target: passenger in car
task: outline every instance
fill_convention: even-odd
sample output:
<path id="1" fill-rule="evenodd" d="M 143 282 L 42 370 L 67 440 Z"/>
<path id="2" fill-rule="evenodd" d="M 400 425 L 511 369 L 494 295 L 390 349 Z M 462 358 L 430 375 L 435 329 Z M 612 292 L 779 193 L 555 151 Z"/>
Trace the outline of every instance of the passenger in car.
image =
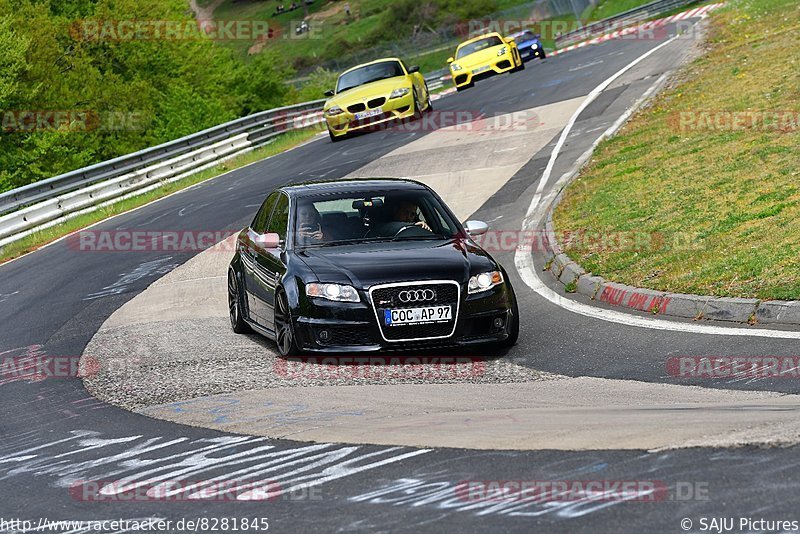
<path id="1" fill-rule="evenodd" d="M 322 219 L 319 213 L 312 204 L 306 204 L 298 207 L 298 213 L 297 232 L 301 242 L 305 244 L 322 242 L 329 239 L 324 232 L 322 225 Z"/>

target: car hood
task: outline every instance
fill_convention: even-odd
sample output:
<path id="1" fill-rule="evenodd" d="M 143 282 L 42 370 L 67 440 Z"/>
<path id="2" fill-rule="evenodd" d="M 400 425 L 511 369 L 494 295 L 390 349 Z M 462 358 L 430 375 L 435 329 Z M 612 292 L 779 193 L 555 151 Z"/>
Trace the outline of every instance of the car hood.
<path id="1" fill-rule="evenodd" d="M 511 45 L 507 44 L 497 45 L 468 55 L 454 61 L 456 63 L 463 68 L 469 69 L 480 66 L 493 63 L 498 59 L 498 52 L 502 47 L 510 48 Z"/>
<path id="2" fill-rule="evenodd" d="M 471 275 L 495 269 L 496 263 L 486 252 L 469 241 L 460 238 L 444 241 L 401 241 L 302 249 L 297 254 L 314 273 L 321 282 L 348 284 L 361 289 L 366 289 L 376 284 L 420 280 L 454 280 L 465 284 Z"/>
<path id="3" fill-rule="evenodd" d="M 519 42 L 518 40 L 517 45 L 519 49 L 524 48 L 532 46 L 535 43 L 540 44 L 540 41 L 537 39 L 533 39 L 524 41 Z"/>
<path id="4" fill-rule="evenodd" d="M 410 83 L 405 76 L 399 76 L 382 80 L 378 80 L 373 82 L 352 88 L 336 95 L 327 101 L 325 105 L 326 109 L 334 105 L 337 105 L 343 108 L 354 103 L 361 102 L 374 98 L 383 96 L 387 98 L 394 89 L 401 87 L 409 87 Z"/>

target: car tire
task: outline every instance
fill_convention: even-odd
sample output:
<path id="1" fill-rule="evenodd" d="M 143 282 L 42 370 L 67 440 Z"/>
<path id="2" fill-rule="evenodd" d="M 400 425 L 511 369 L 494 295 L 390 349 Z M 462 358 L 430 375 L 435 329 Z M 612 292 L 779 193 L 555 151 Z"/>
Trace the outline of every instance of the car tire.
<path id="1" fill-rule="evenodd" d="M 289 357 L 299 354 L 291 316 L 291 312 L 285 292 L 281 290 L 277 290 L 275 297 L 274 322 L 275 341 L 278 352 L 282 357 Z"/>
<path id="2" fill-rule="evenodd" d="M 515 296 L 512 311 L 511 323 L 509 326 L 509 334 L 506 339 L 498 343 L 498 346 L 502 348 L 509 348 L 516 345 L 519 335 L 519 329 L 520 325 L 519 320 L 519 314 L 518 305 Z"/>
<path id="3" fill-rule="evenodd" d="M 419 102 L 418 94 L 415 88 L 414 90 L 414 96 L 413 100 L 414 110 L 413 115 L 410 117 L 410 121 L 416 121 L 422 118 L 423 114 L 423 111 Z"/>
<path id="4" fill-rule="evenodd" d="M 251 328 L 244 318 L 242 303 L 242 297 L 237 277 L 233 269 L 229 269 L 228 274 L 228 293 L 229 315 L 230 320 L 233 331 L 238 334 L 245 334 L 253 332 Z"/>
<path id="5" fill-rule="evenodd" d="M 425 86 L 427 97 L 426 107 L 425 112 L 428 113 L 433 111 L 433 107 L 430 92 L 426 84 Z"/>
<path id="6" fill-rule="evenodd" d="M 335 136 L 329 128 L 328 131 L 331 142 L 337 142 L 343 139 L 346 136 Z"/>

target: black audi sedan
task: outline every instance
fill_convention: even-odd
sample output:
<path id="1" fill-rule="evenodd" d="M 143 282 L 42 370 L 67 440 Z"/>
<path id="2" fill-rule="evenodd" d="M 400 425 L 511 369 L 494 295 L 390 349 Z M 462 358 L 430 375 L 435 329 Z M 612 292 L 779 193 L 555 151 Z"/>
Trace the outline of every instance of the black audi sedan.
<path id="1" fill-rule="evenodd" d="M 228 299 L 231 324 L 236 333 L 257 332 L 276 341 L 280 355 L 287 356 L 304 351 L 320 352 L 369 351 L 415 349 L 491 343 L 502 346 L 515 345 L 519 330 L 519 315 L 515 295 L 504 268 L 470 238 L 485 233 L 489 226 L 476 220 L 461 224 L 437 194 L 420 182 L 392 179 L 373 179 L 299 184 L 280 188 L 266 198 L 249 227 L 240 232 L 228 273 Z"/>

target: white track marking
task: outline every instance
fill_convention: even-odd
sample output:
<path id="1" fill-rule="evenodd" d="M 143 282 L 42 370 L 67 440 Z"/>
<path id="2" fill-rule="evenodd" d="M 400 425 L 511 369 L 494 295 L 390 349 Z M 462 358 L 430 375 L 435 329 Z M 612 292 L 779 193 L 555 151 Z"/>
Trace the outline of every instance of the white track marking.
<path id="1" fill-rule="evenodd" d="M 792 331 L 717 326 L 694 323 L 686 323 L 646 317 L 591 306 L 563 297 L 544 284 L 537 272 L 530 252 L 518 249 L 515 254 L 515 265 L 522 280 L 535 292 L 552 303 L 564 309 L 587 317 L 628 326 L 668 331 L 714 335 L 761 337 L 788 339 L 800 339 L 800 332 Z M 522 233 L 539 228 L 546 210 L 539 210 L 538 216 L 535 216 L 541 199 L 544 186 L 549 179 L 555 162 L 566 138 L 581 112 L 607 87 L 622 74 L 659 49 L 673 41 L 676 36 L 641 56 L 616 73 L 592 91 L 570 120 L 554 148 L 549 161 L 522 225 Z M 600 140 L 617 130 L 630 116 L 635 106 L 624 114 L 595 141 L 579 160 L 589 157 Z M 662 76 L 643 94 L 642 99 L 647 99 L 663 80 Z M 559 187 L 554 187 L 547 199 L 554 197 Z M 558 181 L 558 186 L 570 176 L 568 172 Z"/>

